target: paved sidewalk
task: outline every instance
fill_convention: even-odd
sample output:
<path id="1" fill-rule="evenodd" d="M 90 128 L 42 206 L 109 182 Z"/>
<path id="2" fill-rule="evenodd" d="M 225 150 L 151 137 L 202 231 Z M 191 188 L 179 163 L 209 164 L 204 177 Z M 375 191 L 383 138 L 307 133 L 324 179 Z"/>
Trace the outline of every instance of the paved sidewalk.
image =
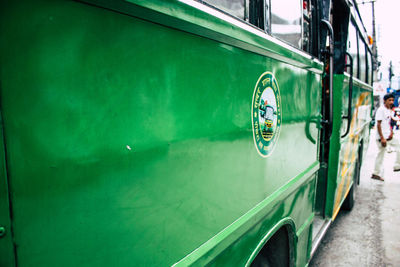
<path id="1" fill-rule="evenodd" d="M 382 243 L 385 253 L 384 260 L 388 266 L 400 266 L 400 172 L 393 172 L 393 168 L 396 155 L 395 152 L 385 154 L 384 163 L 384 182 L 376 181 L 370 178 L 374 165 L 375 158 L 377 153 L 377 146 L 375 140 L 376 129 L 371 129 L 370 145 L 362 167 L 361 178 L 361 183 L 366 186 L 371 188 L 375 188 L 382 191 L 384 197 L 380 209 L 380 213 L 382 229 Z M 394 138 L 400 139 L 400 131 L 395 131 Z M 375 201 L 372 198 L 371 201 Z"/>

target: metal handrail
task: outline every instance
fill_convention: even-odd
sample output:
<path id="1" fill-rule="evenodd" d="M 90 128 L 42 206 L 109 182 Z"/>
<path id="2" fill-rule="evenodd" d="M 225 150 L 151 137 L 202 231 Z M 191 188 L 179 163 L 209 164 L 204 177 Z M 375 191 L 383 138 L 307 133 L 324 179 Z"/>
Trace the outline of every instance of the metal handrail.
<path id="1" fill-rule="evenodd" d="M 330 36 L 329 47 L 330 47 L 329 52 L 330 59 L 329 62 L 329 98 L 330 96 L 329 103 L 329 119 L 328 124 L 330 125 L 330 129 L 327 140 L 328 139 L 329 140 L 332 134 L 333 126 L 333 76 L 334 62 L 333 58 L 334 52 L 334 33 L 333 28 L 329 21 L 322 19 L 321 21 L 322 25 L 326 26 L 328 30 Z"/>
<path id="2" fill-rule="evenodd" d="M 346 137 L 350 130 L 352 117 L 352 101 L 353 83 L 353 59 L 351 55 L 347 52 L 346 53 L 347 57 L 348 56 L 350 63 L 345 65 L 345 67 L 350 67 L 350 72 L 349 89 L 348 108 L 348 112 L 346 116 L 342 116 L 343 119 L 347 119 L 348 120 L 346 132 L 340 137 L 342 138 Z"/>

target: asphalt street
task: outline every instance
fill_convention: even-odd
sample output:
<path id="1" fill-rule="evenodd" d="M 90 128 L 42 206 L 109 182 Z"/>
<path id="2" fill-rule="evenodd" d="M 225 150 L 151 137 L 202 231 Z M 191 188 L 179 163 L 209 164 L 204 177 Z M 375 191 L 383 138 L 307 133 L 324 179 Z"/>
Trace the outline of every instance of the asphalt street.
<path id="1" fill-rule="evenodd" d="M 386 178 L 384 182 L 371 179 L 371 176 L 377 151 L 377 146 L 375 142 L 375 129 L 371 129 L 371 134 L 369 147 L 362 166 L 361 173 L 360 184 L 357 189 L 356 202 L 351 212 L 341 211 L 331 226 L 320 245 L 309 266 L 400 266 L 400 172 L 393 172 L 393 167 L 396 155 L 396 153 L 386 153 L 384 161 L 385 172 L 383 177 Z M 400 138 L 400 131 L 396 131 L 395 138 Z"/>

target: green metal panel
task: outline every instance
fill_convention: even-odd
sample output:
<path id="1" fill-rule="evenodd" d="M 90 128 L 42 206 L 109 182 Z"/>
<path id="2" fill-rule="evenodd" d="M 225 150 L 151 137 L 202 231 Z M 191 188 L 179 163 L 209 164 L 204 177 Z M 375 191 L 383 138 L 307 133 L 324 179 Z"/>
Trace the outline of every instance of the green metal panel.
<path id="1" fill-rule="evenodd" d="M 19 266 L 131 266 L 157 266 L 172 265 L 188 256 L 195 265 L 204 262 L 215 264 L 232 262 L 245 263 L 273 226 L 283 219 L 292 221 L 293 232 L 303 241 L 293 244 L 301 255 L 295 259 L 299 265 L 306 265 L 309 236 L 308 228 L 312 218 L 318 146 L 311 138 L 318 139 L 319 131 L 315 124 L 306 123 L 319 116 L 320 104 L 321 64 L 294 49 L 283 48 L 274 41 L 245 31 L 181 3 L 161 4 L 157 2 L 149 9 L 128 3 L 121 4 L 127 14 L 139 14 L 158 24 L 101 8 L 75 2 L 36 2 L 2 3 L 0 17 L 0 74 L 10 189 L 12 202 L 14 238 Z M 255 85 L 260 75 L 267 71 L 273 73 L 279 83 L 282 105 L 282 121 L 281 132 L 274 153 L 267 158 L 260 157 L 253 143 L 251 104 Z M 194 18 L 210 21 L 208 29 L 197 27 Z M 190 33 L 161 25 L 184 25 Z M 154 8 L 169 6 L 164 13 L 154 13 Z M 221 236 L 229 237 L 214 243 Z M 227 42 L 215 41 L 225 37 Z"/>
<path id="2" fill-rule="evenodd" d="M 15 262 L 14 247 L 12 241 L 12 233 L 10 215 L 9 199 L 7 177 L 5 157 L 5 151 L 3 139 L 3 128 L 0 122 L 0 266 L 13 266 Z M 0 119 L 1 121 L 1 114 Z"/>
<path id="3" fill-rule="evenodd" d="M 232 224 L 229 228 L 215 236 L 196 251 L 192 253 L 175 265 L 178 266 L 186 266 L 190 265 L 203 266 L 207 265 L 218 266 L 224 265 L 229 266 L 246 266 L 254 260 L 255 254 L 275 231 L 284 225 L 289 225 L 293 231 L 297 228 L 297 232 L 289 232 L 289 238 L 293 240 L 293 262 L 298 266 L 305 266 L 309 255 L 310 244 L 308 239 L 310 236 L 309 230 L 314 216 L 310 203 L 314 203 L 315 189 L 315 174 L 319 166 L 316 164 L 299 175 L 283 188 L 277 192 L 270 196 Z M 302 220 L 296 220 L 299 216 Z M 296 241 L 301 239 L 301 243 Z"/>
<path id="4" fill-rule="evenodd" d="M 368 146 L 369 138 L 369 130 L 371 118 L 371 106 L 372 88 L 366 84 L 354 79 L 352 99 L 352 120 L 349 134 L 345 137 L 341 138 L 344 133 L 347 126 L 347 119 L 342 119 L 342 115 L 347 114 L 349 85 L 349 76 L 343 74 L 334 76 L 334 118 L 333 131 L 330 144 L 328 178 L 328 187 L 327 191 L 326 214 L 329 217 L 335 218 L 352 184 L 355 164 L 358 157 L 358 150 L 361 140 Z"/>

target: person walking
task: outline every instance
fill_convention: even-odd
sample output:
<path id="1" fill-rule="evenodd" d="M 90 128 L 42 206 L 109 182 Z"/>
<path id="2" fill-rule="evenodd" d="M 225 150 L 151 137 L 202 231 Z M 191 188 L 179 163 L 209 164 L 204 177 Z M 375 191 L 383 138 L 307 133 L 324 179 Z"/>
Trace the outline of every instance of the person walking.
<path id="1" fill-rule="evenodd" d="M 392 109 L 392 113 L 391 122 L 390 121 L 391 128 L 394 134 L 395 129 L 396 130 L 398 130 L 399 115 L 398 112 L 399 108 L 393 105 Z M 396 151 L 393 147 L 392 149 L 391 143 L 388 143 L 386 151 L 389 153 Z"/>
<path id="2" fill-rule="evenodd" d="M 373 179 L 384 181 L 383 174 L 383 166 L 382 166 L 386 149 L 389 143 L 396 151 L 396 160 L 394 166 L 394 171 L 400 171 L 400 151 L 399 147 L 400 145 L 399 141 L 395 138 L 393 138 L 393 129 L 391 128 L 392 108 L 395 98 L 393 94 L 386 94 L 384 97 L 384 105 L 379 107 L 375 115 L 376 127 L 377 131 L 376 136 L 376 141 L 378 149 L 378 153 L 376 157 L 375 163 L 375 167 L 371 177 Z"/>

